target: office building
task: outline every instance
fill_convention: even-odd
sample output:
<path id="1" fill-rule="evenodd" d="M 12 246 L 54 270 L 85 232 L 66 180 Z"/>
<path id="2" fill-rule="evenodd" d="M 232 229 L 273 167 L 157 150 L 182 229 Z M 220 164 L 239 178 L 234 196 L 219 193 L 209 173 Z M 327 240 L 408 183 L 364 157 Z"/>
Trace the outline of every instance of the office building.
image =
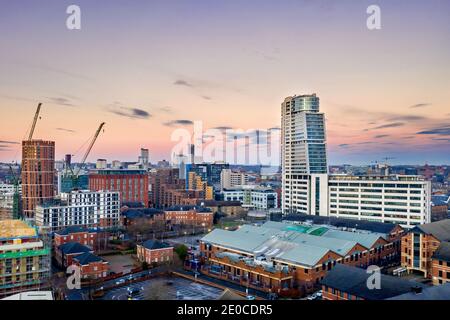
<path id="1" fill-rule="evenodd" d="M 364 176 L 330 175 L 328 183 L 328 188 L 327 192 L 321 195 L 323 199 L 329 196 L 328 203 L 328 209 L 319 213 L 321 215 L 328 215 L 334 217 L 338 217 L 362 220 L 396 223 L 410 228 L 416 225 L 423 224 L 431 222 L 431 183 L 420 176 L 404 176 L 400 175 L 382 176 Z"/>
<path id="2" fill-rule="evenodd" d="M 278 208 L 278 195 L 276 191 L 269 187 L 248 185 L 246 186 L 242 186 L 229 189 L 224 189 L 222 193 L 224 201 L 240 201 L 243 208 L 252 209 L 266 210 L 271 209 Z"/>
<path id="3" fill-rule="evenodd" d="M 52 231 L 57 231 L 72 226 L 78 226 L 90 228 L 114 229 L 120 225 L 120 205 L 119 192 L 111 191 L 99 191 L 79 190 L 68 193 L 63 193 L 60 198 L 45 203 L 36 207 L 36 217 L 35 221 L 37 226 Z"/>
<path id="4" fill-rule="evenodd" d="M 221 179 L 220 177 L 221 185 L 221 190 L 226 189 L 230 189 L 235 187 L 244 185 L 248 185 L 249 180 L 249 176 L 247 173 L 241 172 L 234 172 L 230 169 L 223 169 L 221 172 Z"/>
<path id="5" fill-rule="evenodd" d="M 89 189 L 92 191 L 100 191 L 104 190 L 111 191 L 118 191 L 120 194 L 120 198 L 121 202 L 139 202 L 146 207 L 148 207 L 149 197 L 148 198 L 149 188 L 149 178 L 147 172 L 144 170 L 133 170 L 125 169 L 121 170 L 113 169 L 105 169 L 93 171 L 89 174 Z"/>
<path id="6" fill-rule="evenodd" d="M 36 140 L 22 141 L 22 170 L 21 174 L 22 178 L 22 195 L 23 215 L 27 218 L 34 218 L 34 212 L 36 205 L 41 204 L 45 201 L 53 198 L 55 194 L 54 185 L 54 179 L 55 173 L 54 169 L 55 163 L 55 142 L 51 141 Z"/>

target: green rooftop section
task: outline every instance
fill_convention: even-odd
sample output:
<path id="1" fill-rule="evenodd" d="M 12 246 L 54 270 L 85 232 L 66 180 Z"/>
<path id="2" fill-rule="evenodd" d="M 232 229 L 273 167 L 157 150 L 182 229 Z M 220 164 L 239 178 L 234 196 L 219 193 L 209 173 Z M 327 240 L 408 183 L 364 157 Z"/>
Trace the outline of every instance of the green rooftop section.
<path id="1" fill-rule="evenodd" d="M 290 225 L 283 229 L 286 231 L 293 231 L 301 233 L 308 233 L 308 232 L 311 228 L 312 227 L 301 225 Z"/>
<path id="2" fill-rule="evenodd" d="M 304 225 L 289 225 L 284 228 L 283 231 L 292 231 L 300 233 L 313 235 L 316 236 L 321 236 L 326 233 L 329 229 L 325 227 L 306 226 Z"/>
<path id="3" fill-rule="evenodd" d="M 40 250 L 30 250 L 18 252 L 12 252 L 4 253 L 0 254 L 0 259 L 14 259 L 19 258 L 32 257 L 46 255 L 50 253 L 50 249 L 42 249 Z"/>
<path id="4" fill-rule="evenodd" d="M 309 231 L 311 232 L 307 232 L 311 235 L 318 236 L 321 236 L 326 233 L 329 229 L 325 227 L 321 227 L 317 228 L 314 228 L 316 229 Z"/>

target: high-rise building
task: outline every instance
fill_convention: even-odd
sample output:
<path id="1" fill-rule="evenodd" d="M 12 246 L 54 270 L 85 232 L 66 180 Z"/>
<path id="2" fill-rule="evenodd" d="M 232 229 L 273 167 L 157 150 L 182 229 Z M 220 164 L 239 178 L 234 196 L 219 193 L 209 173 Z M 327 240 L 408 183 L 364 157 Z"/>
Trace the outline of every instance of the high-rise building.
<path id="1" fill-rule="evenodd" d="M 283 192 L 282 201 L 283 211 L 291 213 L 300 213 L 311 214 L 311 207 L 325 207 L 326 203 L 317 197 L 311 200 L 311 184 L 316 184 L 320 185 L 320 182 L 327 178 L 327 167 L 325 121 L 324 114 L 319 112 L 319 99 L 315 94 L 310 95 L 304 95 L 287 97 L 282 104 L 282 131 L 281 135 L 282 157 L 282 188 Z M 311 201 L 314 201 L 314 206 L 311 205 Z"/>
<path id="2" fill-rule="evenodd" d="M 149 150 L 144 148 L 141 148 L 141 155 L 139 157 L 139 164 L 145 169 L 147 169 L 149 165 Z"/>
<path id="3" fill-rule="evenodd" d="M 29 218 L 33 218 L 36 205 L 43 203 L 44 200 L 52 199 L 55 193 L 54 186 L 54 176 L 55 172 L 54 168 L 55 162 L 55 142 L 51 141 L 36 140 L 22 141 L 22 190 L 23 212 L 24 217 Z"/>

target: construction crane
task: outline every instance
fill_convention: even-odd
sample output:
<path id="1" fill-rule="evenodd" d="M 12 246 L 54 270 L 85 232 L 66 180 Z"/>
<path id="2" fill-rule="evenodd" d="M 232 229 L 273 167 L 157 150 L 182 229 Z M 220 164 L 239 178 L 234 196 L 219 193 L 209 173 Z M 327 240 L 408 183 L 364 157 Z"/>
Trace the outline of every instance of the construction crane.
<path id="1" fill-rule="evenodd" d="M 11 165 L 9 165 L 9 169 L 11 174 L 12 181 L 14 186 L 13 203 L 13 210 L 12 215 L 13 213 L 13 219 L 18 219 L 21 217 L 20 210 L 20 203 L 19 184 L 19 180 L 13 169 Z"/>
<path id="2" fill-rule="evenodd" d="M 39 115 L 41 108 L 42 103 L 39 103 L 35 114 L 31 128 L 28 139 L 28 141 L 31 141 L 33 136 L 33 135 Z"/>
<path id="3" fill-rule="evenodd" d="M 101 123 L 96 132 L 92 140 L 89 145 L 89 146 L 84 155 L 80 164 L 73 173 L 72 178 L 74 181 L 75 182 L 78 178 L 79 173 L 87 158 L 95 143 L 105 124 L 105 122 Z"/>

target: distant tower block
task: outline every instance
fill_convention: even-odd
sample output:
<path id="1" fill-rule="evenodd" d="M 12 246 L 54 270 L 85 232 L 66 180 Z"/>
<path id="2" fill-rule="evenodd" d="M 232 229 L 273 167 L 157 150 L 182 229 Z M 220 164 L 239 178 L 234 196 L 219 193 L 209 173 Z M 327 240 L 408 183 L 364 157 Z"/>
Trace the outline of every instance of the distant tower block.
<path id="1" fill-rule="evenodd" d="M 148 168 L 149 164 L 149 149 L 143 148 L 141 148 L 141 154 L 139 158 L 139 164 L 143 166 L 145 169 Z"/>

